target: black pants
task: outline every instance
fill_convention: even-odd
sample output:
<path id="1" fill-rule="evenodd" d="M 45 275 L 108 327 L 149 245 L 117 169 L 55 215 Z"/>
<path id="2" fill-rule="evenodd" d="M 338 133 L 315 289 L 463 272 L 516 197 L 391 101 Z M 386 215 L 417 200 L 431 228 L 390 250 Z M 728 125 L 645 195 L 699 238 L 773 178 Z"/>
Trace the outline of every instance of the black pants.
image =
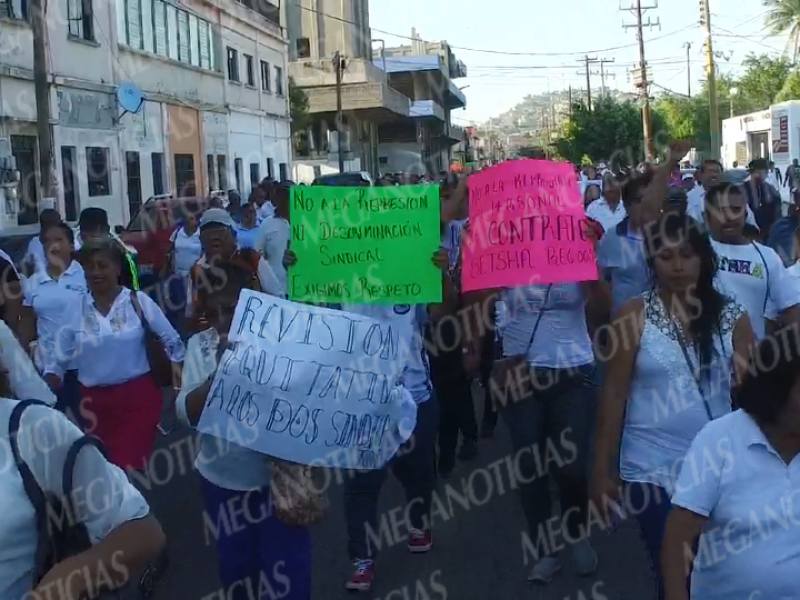
<path id="1" fill-rule="evenodd" d="M 493 332 L 491 332 L 484 337 L 482 346 L 480 372 L 481 382 L 484 392 L 484 408 L 482 420 L 482 427 L 485 429 L 495 429 L 498 419 L 498 414 L 494 406 L 490 392 L 490 387 L 489 383 L 495 358 L 496 348 L 497 343 Z"/>
<path id="2" fill-rule="evenodd" d="M 477 442 L 478 430 L 471 390 L 471 382 L 463 366 L 463 356 L 461 342 L 456 339 L 457 331 L 453 322 L 446 320 L 435 325 L 429 339 L 433 346 L 430 353 L 432 381 L 439 401 L 440 411 L 439 436 L 439 465 L 446 468 L 452 467 L 455 463 L 456 452 L 460 433 L 467 442 Z"/>

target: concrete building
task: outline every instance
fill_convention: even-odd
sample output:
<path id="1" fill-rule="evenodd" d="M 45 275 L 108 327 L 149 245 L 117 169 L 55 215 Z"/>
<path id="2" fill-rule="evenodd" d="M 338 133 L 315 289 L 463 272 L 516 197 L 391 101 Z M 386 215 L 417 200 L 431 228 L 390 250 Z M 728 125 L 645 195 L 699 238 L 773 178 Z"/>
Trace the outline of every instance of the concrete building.
<path id="1" fill-rule="evenodd" d="M 243 194 L 249 193 L 252 179 L 289 173 L 291 149 L 287 92 L 288 42 L 282 31 L 277 0 L 221 0 L 184 0 L 180 4 L 162 0 L 58 0 L 48 5 L 48 46 L 55 174 L 59 180 L 57 207 L 67 220 L 73 221 L 84 207 L 99 206 L 107 210 L 112 224 L 126 224 L 144 200 L 157 194 L 202 195 L 213 189 L 239 188 Z M 0 214 L 0 230 L 4 236 L 34 231 L 41 200 L 39 177 L 33 75 L 32 35 L 23 13 L 28 0 L 0 2 L 5 47 L 0 56 L 0 141 L 0 160 L 7 146 L 21 175 L 16 201 L 7 193 Z M 144 101 L 138 113 L 125 113 L 115 97 L 120 84 L 131 82 L 143 91 Z"/>
<path id="2" fill-rule="evenodd" d="M 341 147 L 345 171 L 367 171 L 375 175 L 379 173 L 378 128 L 381 123 L 410 118 L 410 99 L 389 86 L 386 73 L 373 64 L 368 5 L 368 0 L 297 0 L 282 3 L 290 44 L 290 75 L 308 96 L 310 117 L 307 129 L 297 135 L 294 148 L 295 179 L 308 180 L 326 171 L 338 170 L 338 152 Z M 341 95 L 343 114 L 342 123 L 337 124 L 336 75 L 333 59 L 338 50 L 344 60 Z"/>
<path id="3" fill-rule="evenodd" d="M 421 39 L 416 30 L 412 28 L 410 44 L 397 47 L 383 48 L 373 55 L 373 63 L 388 75 L 388 84 L 411 100 L 409 119 L 396 119 L 379 125 L 380 159 L 382 170 L 393 170 L 389 160 L 399 152 L 418 152 L 422 169 L 436 172 L 449 169 L 453 156 L 451 148 L 463 140 L 464 130 L 451 123 L 451 111 L 466 107 L 466 98 L 453 80 L 467 76 L 467 69 L 462 61 L 457 60 L 447 42 L 427 42 Z"/>

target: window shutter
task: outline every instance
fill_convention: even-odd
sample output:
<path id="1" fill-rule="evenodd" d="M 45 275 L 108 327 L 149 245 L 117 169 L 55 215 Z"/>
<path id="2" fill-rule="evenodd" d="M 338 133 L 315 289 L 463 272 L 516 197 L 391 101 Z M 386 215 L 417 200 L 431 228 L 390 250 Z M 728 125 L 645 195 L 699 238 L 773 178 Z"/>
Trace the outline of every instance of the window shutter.
<path id="1" fill-rule="evenodd" d="M 162 56 L 167 56 L 167 33 L 165 12 L 166 8 L 164 2 L 160 0 L 156 0 L 154 8 L 155 52 Z"/>
<path id="2" fill-rule="evenodd" d="M 190 53 L 190 63 L 195 66 L 200 66 L 199 41 L 199 26 L 197 17 L 193 15 L 189 15 Z"/>
<path id="3" fill-rule="evenodd" d="M 141 13 L 140 0 L 128 0 L 127 4 L 128 22 L 128 43 L 130 47 L 137 49 L 141 49 L 143 40 L 142 36 L 141 21 Z M 80 4 L 80 0 L 76 0 L 75 4 Z"/>
<path id="4" fill-rule="evenodd" d="M 210 33 L 210 24 L 201 20 L 199 27 L 199 38 L 200 60 L 200 67 L 207 69 L 212 69 L 210 47 L 211 40 Z"/>
<path id="5" fill-rule="evenodd" d="M 190 47 L 189 24 L 188 14 L 183 11 L 179 11 L 178 14 L 179 36 L 179 60 L 183 62 L 190 63 Z"/>

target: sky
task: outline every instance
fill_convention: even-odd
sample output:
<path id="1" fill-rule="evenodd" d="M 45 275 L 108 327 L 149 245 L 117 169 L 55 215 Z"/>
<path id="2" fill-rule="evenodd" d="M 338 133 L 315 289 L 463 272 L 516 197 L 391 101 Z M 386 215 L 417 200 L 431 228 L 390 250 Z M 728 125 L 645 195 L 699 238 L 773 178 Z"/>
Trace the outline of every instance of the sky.
<path id="1" fill-rule="evenodd" d="M 569 12 L 563 10 L 564 4 L 537 0 L 370 0 L 370 22 L 373 39 L 383 38 L 387 46 L 407 44 L 413 27 L 427 41 L 447 40 L 458 59 L 466 64 L 469 77 L 455 81 L 467 97 L 467 109 L 452 112 L 452 120 L 459 125 L 480 123 L 513 107 L 526 95 L 586 86 L 581 60 L 585 54 L 616 62 L 606 64 L 607 87 L 633 92 L 628 73 L 638 60 L 638 47 L 634 29 L 623 29 L 623 23 L 634 23 L 634 14 L 619 7 L 631 7 L 635 0 L 571 0 Z M 679 94 L 687 94 L 689 75 L 685 43 L 691 43 L 689 54 L 692 94 L 696 93 L 704 76 L 703 31 L 699 23 L 699 0 L 642 0 L 642 7 L 658 5 L 644 13 L 644 21 L 660 22 L 660 26 L 645 31 L 646 59 L 651 68 L 655 85 L 650 93 L 668 89 Z M 710 0 L 714 48 L 720 73 L 735 73 L 750 52 L 780 55 L 786 47 L 785 39 L 770 37 L 764 28 L 763 7 L 759 0 Z M 601 77 L 592 77 L 592 88 L 595 93 L 601 89 Z"/>

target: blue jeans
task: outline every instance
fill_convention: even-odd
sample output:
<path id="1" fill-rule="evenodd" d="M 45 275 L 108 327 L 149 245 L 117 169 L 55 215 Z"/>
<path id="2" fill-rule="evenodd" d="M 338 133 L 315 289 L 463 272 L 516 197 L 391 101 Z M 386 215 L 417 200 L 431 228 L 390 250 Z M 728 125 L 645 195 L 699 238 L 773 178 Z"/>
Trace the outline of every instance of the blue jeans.
<path id="1" fill-rule="evenodd" d="M 65 373 L 62 383 L 56 395 L 56 403 L 55 408 L 69 417 L 80 427 L 83 427 L 83 419 L 80 411 L 81 391 L 77 370 L 70 370 Z"/>
<path id="2" fill-rule="evenodd" d="M 651 484 L 635 482 L 626 483 L 626 499 L 630 505 L 626 508 L 629 512 L 635 515 L 640 531 L 641 536 L 649 557 L 656 587 L 658 600 L 664 600 L 665 596 L 661 567 L 661 551 L 667 520 L 672 507 L 668 492 L 661 487 Z M 687 589 L 690 589 L 690 574 L 687 578 Z"/>
<path id="3" fill-rule="evenodd" d="M 309 529 L 289 526 L 274 516 L 268 489 L 246 492 L 221 489 L 201 477 L 200 482 L 210 522 L 219 527 L 216 543 L 220 578 L 227 600 L 268 600 L 274 598 L 285 600 L 310 600 L 312 595 L 312 537 Z M 263 591 L 264 595 L 259 596 L 258 589 Z"/>
<path id="4" fill-rule="evenodd" d="M 590 364 L 572 369 L 535 369 L 538 381 L 531 397 L 517 402 L 509 402 L 501 414 L 508 427 L 514 454 L 515 476 L 519 481 L 519 492 L 531 542 L 536 545 L 538 539 L 547 539 L 547 522 L 554 516 L 548 475 L 552 473 L 558 486 L 562 514 L 566 517 L 567 541 L 576 541 L 585 534 L 588 516 L 588 468 L 591 437 L 594 425 L 597 402 L 597 391 L 593 381 L 594 366 Z M 547 543 L 538 559 L 551 553 L 553 544 Z"/>
<path id="5" fill-rule="evenodd" d="M 344 488 L 345 515 L 348 537 L 348 552 L 351 560 L 375 558 L 379 550 L 371 541 L 371 532 L 378 536 L 378 504 L 381 489 L 390 468 L 405 490 L 410 528 L 425 530 L 430 528 L 430 511 L 432 496 L 436 483 L 435 448 L 439 419 L 439 407 L 435 395 L 418 407 L 416 426 L 410 438 L 398 451 L 387 466 L 379 470 L 361 471 L 351 471 L 346 476 Z"/>

